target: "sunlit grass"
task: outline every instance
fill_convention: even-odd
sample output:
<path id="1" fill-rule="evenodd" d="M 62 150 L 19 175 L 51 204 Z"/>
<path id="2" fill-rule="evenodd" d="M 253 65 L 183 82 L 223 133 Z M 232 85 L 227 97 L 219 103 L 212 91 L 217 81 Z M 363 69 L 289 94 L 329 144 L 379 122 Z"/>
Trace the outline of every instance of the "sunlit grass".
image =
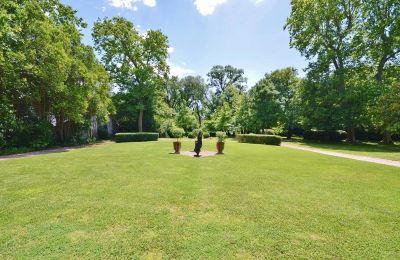
<path id="1" fill-rule="evenodd" d="M 332 157 L 280 147 L 228 142 L 224 156 L 194 158 L 172 154 L 172 141 L 164 140 L 160 142 L 108 144 L 60 153 L 51 154 L 0 162 L 0 258 L 173 258 L 189 259 L 208 258 L 261 258 L 284 257 L 310 258 L 400 258 L 400 173 L 398 168 Z M 184 140 L 183 150 L 191 150 L 194 146 L 193 140 Z M 204 149 L 215 150 L 215 141 L 205 141 Z"/>

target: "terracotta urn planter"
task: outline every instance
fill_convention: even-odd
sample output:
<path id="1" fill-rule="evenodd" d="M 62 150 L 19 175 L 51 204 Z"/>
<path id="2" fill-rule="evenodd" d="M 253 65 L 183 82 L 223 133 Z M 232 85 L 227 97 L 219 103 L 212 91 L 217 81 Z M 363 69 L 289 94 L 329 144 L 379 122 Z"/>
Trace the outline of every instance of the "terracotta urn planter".
<path id="1" fill-rule="evenodd" d="M 217 146 L 217 153 L 219 154 L 223 154 L 224 148 L 224 144 L 226 143 L 219 141 L 216 146 Z"/>
<path id="2" fill-rule="evenodd" d="M 175 154 L 180 154 L 181 146 L 181 142 L 179 141 L 175 141 L 177 142 L 173 142 L 173 146 L 174 148 Z"/>

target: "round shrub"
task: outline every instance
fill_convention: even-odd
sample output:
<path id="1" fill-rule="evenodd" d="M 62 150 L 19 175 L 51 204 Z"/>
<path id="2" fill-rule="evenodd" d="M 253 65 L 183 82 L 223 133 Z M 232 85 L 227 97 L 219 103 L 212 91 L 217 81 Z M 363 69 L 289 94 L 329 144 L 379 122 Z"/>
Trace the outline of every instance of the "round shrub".
<path id="1" fill-rule="evenodd" d="M 173 137 L 178 139 L 183 137 L 185 133 L 184 129 L 183 128 L 175 127 L 171 130 L 172 137 Z"/>
<path id="2" fill-rule="evenodd" d="M 115 140 L 117 143 L 124 142 L 138 142 L 153 141 L 157 141 L 159 137 L 159 134 L 157 133 L 145 132 L 138 132 L 136 133 L 116 133 L 115 136 Z"/>
<path id="3" fill-rule="evenodd" d="M 238 134 L 236 137 L 237 141 L 241 143 L 249 143 L 260 144 L 275 145 L 279 146 L 280 145 L 282 141 L 282 137 L 275 135 L 271 135 L 251 134 Z"/>
<path id="4" fill-rule="evenodd" d="M 203 134 L 203 138 L 206 139 L 210 137 L 210 133 L 206 131 L 204 131 Z"/>

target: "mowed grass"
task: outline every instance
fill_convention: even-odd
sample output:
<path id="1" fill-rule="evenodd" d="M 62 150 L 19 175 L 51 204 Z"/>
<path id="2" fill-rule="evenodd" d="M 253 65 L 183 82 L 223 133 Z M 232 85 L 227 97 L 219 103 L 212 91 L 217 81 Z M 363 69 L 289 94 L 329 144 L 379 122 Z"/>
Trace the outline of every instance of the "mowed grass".
<path id="1" fill-rule="evenodd" d="M 322 143 L 318 142 L 295 139 L 292 141 L 287 142 L 294 145 L 301 145 L 299 146 L 307 147 L 346 153 L 350 154 L 366 156 L 379 158 L 397 161 L 400 161 L 400 142 L 393 145 L 383 145 L 381 144 L 364 142 L 364 143 L 351 144 L 344 142 Z"/>
<path id="2" fill-rule="evenodd" d="M 201 158 L 195 158 L 169 154 L 173 150 L 171 141 L 160 142 L 108 144 L 66 152 L 5 161 L 0 161 L 0 258 L 143 258 L 147 259 L 168 258 L 190 259 L 207 258 L 243 259 L 256 258 L 400 258 L 400 172 L 398 168 L 332 157 L 280 147 L 227 142 L 225 155 Z M 215 141 L 205 141 L 205 149 L 215 150 Z M 183 143 L 184 149 L 189 150 L 193 148 L 193 141 Z"/>

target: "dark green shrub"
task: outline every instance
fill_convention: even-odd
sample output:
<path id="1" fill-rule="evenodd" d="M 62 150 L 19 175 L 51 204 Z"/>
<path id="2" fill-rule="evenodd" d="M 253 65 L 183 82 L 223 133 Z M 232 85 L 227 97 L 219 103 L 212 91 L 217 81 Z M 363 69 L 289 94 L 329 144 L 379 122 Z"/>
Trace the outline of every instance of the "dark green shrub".
<path id="1" fill-rule="evenodd" d="M 203 138 L 206 139 L 210 137 L 210 133 L 206 131 L 204 131 L 203 134 Z"/>
<path id="2" fill-rule="evenodd" d="M 138 132 L 136 133 L 119 133 L 115 134 L 115 141 L 119 143 L 120 142 L 136 142 L 153 141 L 157 141 L 159 137 L 159 134 L 157 133 L 145 132 Z"/>
<path id="3" fill-rule="evenodd" d="M 105 140 L 109 139 L 109 137 L 107 129 L 104 127 L 99 127 L 98 130 L 98 138 L 101 140 Z"/>
<path id="4" fill-rule="evenodd" d="M 303 136 L 305 140 L 323 141 L 330 142 L 338 142 L 346 139 L 347 137 L 347 133 L 346 131 L 338 130 L 310 130 L 304 132 Z"/>
<path id="5" fill-rule="evenodd" d="M 282 141 L 282 137 L 274 135 L 270 135 L 252 134 L 239 134 L 235 136 L 239 143 L 252 143 L 259 144 L 276 145 L 280 145 Z"/>
<path id="6" fill-rule="evenodd" d="M 216 137 L 216 132 L 212 131 L 208 132 L 210 133 L 210 137 Z"/>
<path id="7" fill-rule="evenodd" d="M 55 142 L 55 138 L 54 134 L 53 127 L 50 123 L 45 120 L 31 120 L 28 122 L 19 121 L 16 128 L 13 131 L 7 143 L 7 147 L 31 147 L 37 149 L 41 149 L 52 146 Z"/>

